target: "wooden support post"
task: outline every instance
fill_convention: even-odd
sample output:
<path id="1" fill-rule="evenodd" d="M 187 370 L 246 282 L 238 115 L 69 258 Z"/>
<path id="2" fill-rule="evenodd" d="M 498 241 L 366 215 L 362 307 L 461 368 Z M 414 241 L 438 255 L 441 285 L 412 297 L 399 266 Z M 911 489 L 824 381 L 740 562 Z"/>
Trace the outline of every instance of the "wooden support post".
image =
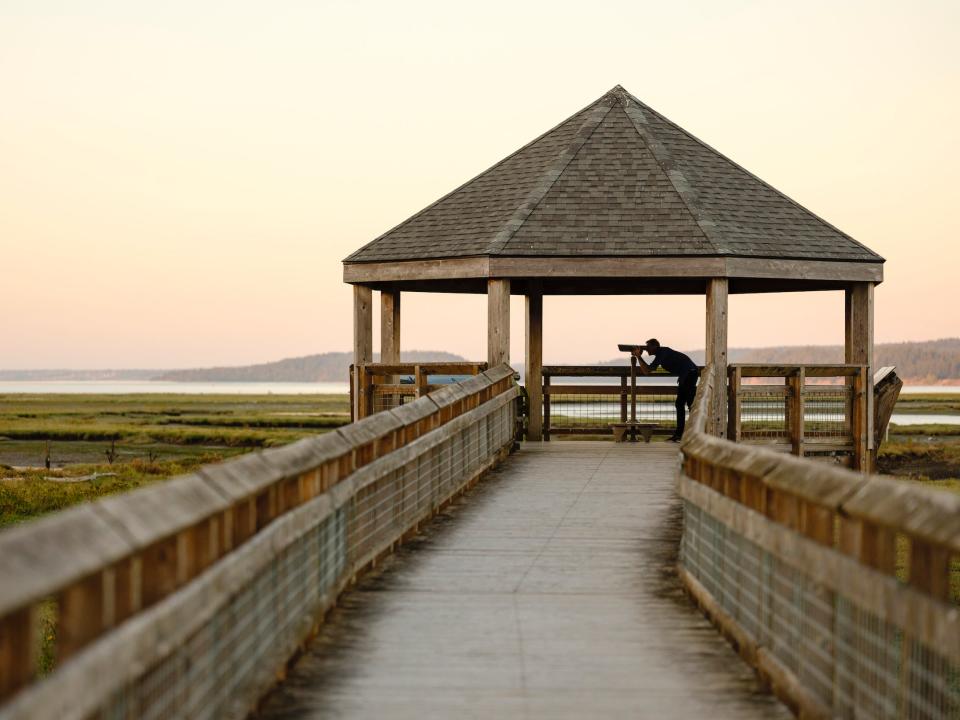
<path id="1" fill-rule="evenodd" d="M 739 367 L 730 368 L 729 374 L 727 438 L 734 442 L 739 442 L 741 434 L 741 408 L 739 395 L 742 373 Z"/>
<path id="2" fill-rule="evenodd" d="M 104 611 L 104 577 L 102 573 L 95 573 L 65 588 L 58 596 L 58 606 L 59 610 L 56 658 L 61 662 L 72 656 L 102 632 L 104 627 L 103 619 Z"/>
<path id="3" fill-rule="evenodd" d="M 864 472 L 871 472 L 871 456 L 875 446 L 873 428 L 873 378 L 874 284 L 870 282 L 855 282 L 845 290 L 845 362 L 866 367 L 859 379 L 854 385 L 854 402 L 855 416 L 851 424 L 854 433 L 855 467 Z"/>
<path id="4" fill-rule="evenodd" d="M 531 281 L 526 299 L 525 378 L 529 409 L 527 440 L 541 440 L 543 424 L 542 361 L 543 305 L 542 284 L 538 281 Z"/>
<path id="5" fill-rule="evenodd" d="M 354 340 L 354 418 L 359 419 L 365 416 L 362 408 L 366 408 L 366 390 L 363 386 L 361 367 L 372 362 L 372 292 L 370 287 L 361 285 L 353 285 L 353 304 L 354 314 L 353 318 Z"/>
<path id="6" fill-rule="evenodd" d="M 543 425 L 543 439 L 545 442 L 550 440 L 550 392 L 549 394 L 551 380 L 549 375 L 545 375 L 543 381 L 543 388 L 544 392 L 543 401 L 544 414 Z"/>
<path id="7" fill-rule="evenodd" d="M 400 334 L 401 320 L 400 315 L 401 299 L 399 290 L 383 290 L 380 295 L 381 313 L 381 324 L 380 363 L 400 364 Z M 399 406 L 403 399 L 402 395 L 392 394 L 383 398 L 386 407 L 392 407 Z M 382 377 L 382 383 L 390 385 L 395 385 L 399 383 L 399 376 L 394 375 Z"/>
<path id="8" fill-rule="evenodd" d="M 804 368 L 800 367 L 786 379 L 789 391 L 787 396 L 788 410 L 787 416 L 788 420 L 788 427 L 792 453 L 799 456 L 803 456 L 804 428 L 804 396 L 805 374 Z"/>
<path id="9" fill-rule="evenodd" d="M 419 398 L 425 396 L 428 392 L 428 374 L 425 368 L 419 365 L 415 365 L 414 370 L 414 377 L 416 389 L 416 397 Z"/>
<path id="10" fill-rule="evenodd" d="M 505 363 L 509 364 L 510 336 L 510 281 L 506 279 L 488 279 L 488 364 L 492 368 Z"/>
<path id="11" fill-rule="evenodd" d="M 36 674 L 38 655 L 37 651 L 39 634 L 38 629 L 39 616 L 34 607 L 30 606 L 9 614 L 0 620 L 0 699 L 5 699 L 22 687 L 30 683 Z"/>
<path id="12" fill-rule="evenodd" d="M 385 363 L 400 364 L 400 358 L 401 297 L 400 291 L 391 291 L 383 290 L 381 294 L 381 362 Z M 387 384 L 393 384 L 392 380 Z"/>
<path id="13" fill-rule="evenodd" d="M 628 389 L 626 374 L 620 377 L 621 383 L 620 406 L 620 422 L 624 424 L 628 421 L 627 407 Z"/>
<path id="14" fill-rule="evenodd" d="M 706 364 L 712 367 L 714 385 L 713 400 L 708 425 L 709 432 L 721 437 L 726 437 L 727 401 L 726 383 L 727 377 L 728 347 L 728 280 L 724 278 L 711 278 L 707 280 L 706 295 Z"/>

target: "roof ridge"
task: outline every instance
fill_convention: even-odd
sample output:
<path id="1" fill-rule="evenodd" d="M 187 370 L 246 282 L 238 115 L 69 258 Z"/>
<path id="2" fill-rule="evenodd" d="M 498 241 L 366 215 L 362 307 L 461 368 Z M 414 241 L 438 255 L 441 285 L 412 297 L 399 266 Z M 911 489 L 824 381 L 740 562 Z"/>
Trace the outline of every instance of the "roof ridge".
<path id="1" fill-rule="evenodd" d="M 512 214 L 505 224 L 488 244 L 483 253 L 487 255 L 499 254 L 512 237 L 516 234 L 557 181 L 572 160 L 579 152 L 616 104 L 609 92 L 590 108 L 586 118 L 578 129 L 573 139 L 562 151 L 541 176 L 521 204 Z"/>
<path id="2" fill-rule="evenodd" d="M 814 218 L 828 228 L 838 233 L 855 245 L 881 260 L 885 259 L 874 251 L 845 232 L 773 186 L 741 165 L 654 109 L 641 101 L 619 85 L 609 92 L 617 92 L 625 106 L 627 101 L 631 102 L 648 111 L 698 144 L 720 157 L 733 166 L 772 191 L 800 210 Z"/>
<path id="3" fill-rule="evenodd" d="M 342 261 L 348 262 L 381 239 L 422 215 L 479 178 L 505 163 L 559 128 L 578 115 L 591 109 L 608 99 L 609 92 L 568 116 L 563 120 L 489 167 L 467 180 L 422 209 L 379 235 L 353 252 Z"/>
<path id="4" fill-rule="evenodd" d="M 641 108 L 647 107 L 619 85 L 610 92 L 616 95 L 624 112 L 631 124 L 649 148 L 654 159 L 663 172 L 696 222 L 706 241 L 718 254 L 731 254 L 730 249 L 724 246 L 712 219 L 706 218 L 699 205 L 699 198 L 693 187 L 679 168 L 664 144 L 646 128 L 647 123 Z"/>

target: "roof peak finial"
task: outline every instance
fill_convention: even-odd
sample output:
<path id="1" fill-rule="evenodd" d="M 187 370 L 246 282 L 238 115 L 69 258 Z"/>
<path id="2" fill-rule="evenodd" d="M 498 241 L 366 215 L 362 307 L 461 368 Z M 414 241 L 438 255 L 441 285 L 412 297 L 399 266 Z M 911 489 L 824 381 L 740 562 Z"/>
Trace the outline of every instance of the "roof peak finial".
<path id="1" fill-rule="evenodd" d="M 629 102 L 631 97 L 629 92 L 621 85 L 617 84 L 606 94 L 611 95 L 618 99 L 624 106 Z"/>

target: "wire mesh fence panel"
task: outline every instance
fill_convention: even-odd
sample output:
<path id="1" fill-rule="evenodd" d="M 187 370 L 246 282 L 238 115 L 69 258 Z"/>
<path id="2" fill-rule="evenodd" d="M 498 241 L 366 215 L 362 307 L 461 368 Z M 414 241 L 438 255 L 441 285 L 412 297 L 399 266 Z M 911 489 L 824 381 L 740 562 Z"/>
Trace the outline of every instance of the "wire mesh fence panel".
<path id="1" fill-rule="evenodd" d="M 815 582 L 806 572 L 766 551 L 689 500 L 684 500 L 684 529 L 680 552 L 680 564 L 710 595 L 752 641 L 798 678 L 804 689 L 835 717 L 936 720 L 960 717 L 960 667 L 929 646 L 906 635 L 901 628 L 872 614 L 845 595 Z"/>
<path id="2" fill-rule="evenodd" d="M 848 441 L 852 435 L 852 415 L 851 411 L 852 395 L 852 388 L 844 385 L 824 386 L 807 385 L 804 389 L 804 436 L 807 441 Z"/>
<path id="3" fill-rule="evenodd" d="M 152 611 L 162 617 L 181 617 L 189 607 L 190 628 L 167 648 L 164 644 L 175 627 L 159 623 L 147 636 L 135 635 L 142 644 L 147 637 L 155 659 L 142 668 L 123 668 L 124 674 L 109 691 L 89 701 L 95 709 L 84 716 L 103 719 L 228 718 L 245 717 L 265 690 L 275 683 L 277 670 L 289 659 L 349 580 L 436 511 L 513 444 L 516 428 L 516 388 L 510 388 L 480 406 L 453 416 L 449 423 L 419 437 L 392 459 L 390 453 L 355 471 L 349 493 L 329 493 L 315 497 L 268 525 L 250 541 L 210 569 L 217 579 L 191 586 L 159 603 Z M 7 707 L 1 707 L 0 718 L 6 717 Z"/>
<path id="4" fill-rule="evenodd" d="M 740 439 L 745 442 L 756 441 L 781 441 L 785 442 L 789 439 L 787 391 L 784 386 L 765 386 L 744 386 L 738 394 L 740 425 Z"/>
<path id="5" fill-rule="evenodd" d="M 371 385 L 373 412 L 380 412 L 393 409 L 413 402 L 418 398 L 415 387 L 411 385 L 410 388 L 404 388 L 401 392 L 395 389 L 385 388 L 375 385 Z"/>
<path id="6" fill-rule="evenodd" d="M 612 425 L 634 421 L 654 426 L 657 431 L 672 433 L 676 427 L 676 389 L 667 385 L 660 393 L 654 386 L 645 386 L 637 393 L 635 407 L 629 391 L 621 392 L 621 388 L 612 386 L 605 391 L 589 392 L 582 391 L 566 392 L 563 384 L 549 386 L 549 410 L 546 422 L 551 432 L 561 433 L 568 431 L 603 434 L 608 434 Z"/>

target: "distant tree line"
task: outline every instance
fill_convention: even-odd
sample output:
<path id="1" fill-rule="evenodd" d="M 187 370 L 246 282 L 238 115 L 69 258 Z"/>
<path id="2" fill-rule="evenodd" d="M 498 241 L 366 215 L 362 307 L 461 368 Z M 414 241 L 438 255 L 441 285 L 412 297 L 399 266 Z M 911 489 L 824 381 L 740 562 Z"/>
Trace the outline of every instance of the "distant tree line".
<path id="1" fill-rule="evenodd" d="M 874 367 L 896 366 L 898 375 L 915 383 L 933 383 L 939 381 L 960 379 L 960 337 L 919 342 L 885 343 L 875 345 Z M 811 345 L 757 348 L 730 348 L 728 354 L 729 362 L 767 364 L 842 363 L 844 359 L 844 349 L 841 345 L 818 346 Z M 694 361 L 702 364 L 704 360 L 704 350 L 688 351 Z M 619 358 L 604 364 L 624 364 L 629 361 L 624 358 Z"/>

